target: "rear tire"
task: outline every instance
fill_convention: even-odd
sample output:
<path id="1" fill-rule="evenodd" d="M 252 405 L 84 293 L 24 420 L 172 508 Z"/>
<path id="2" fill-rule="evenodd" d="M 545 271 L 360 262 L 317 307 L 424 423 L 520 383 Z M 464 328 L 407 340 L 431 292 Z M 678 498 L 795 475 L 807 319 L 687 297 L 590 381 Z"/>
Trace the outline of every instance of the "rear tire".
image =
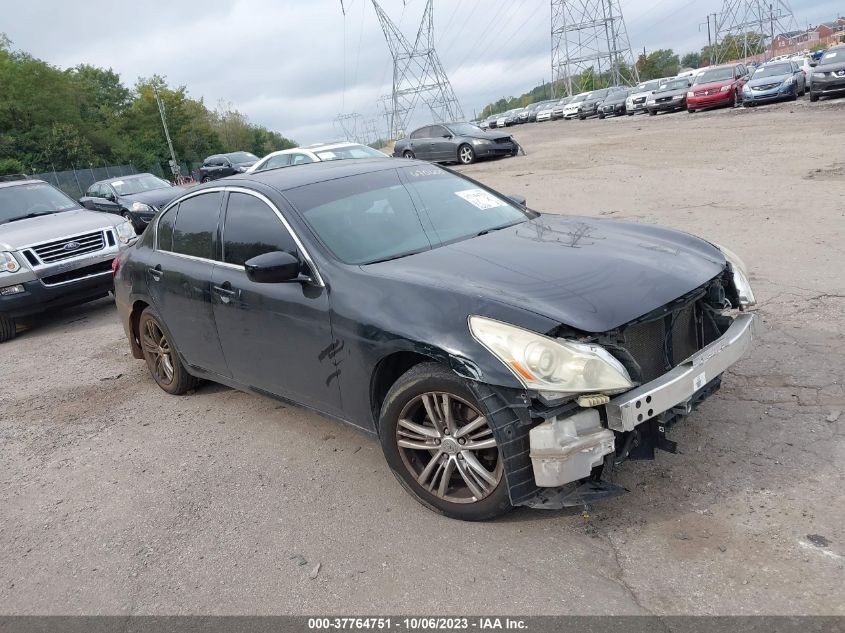
<path id="1" fill-rule="evenodd" d="M 605 114 L 602 112 L 598 114 L 598 118 L 601 120 L 605 119 Z"/>
<path id="2" fill-rule="evenodd" d="M 403 153 L 403 158 L 408 159 L 414 159 L 415 157 L 412 151 L 406 149 Z"/>
<path id="3" fill-rule="evenodd" d="M 14 338 L 16 334 L 16 322 L 14 318 L 6 315 L 0 314 L 0 343 L 6 342 Z"/>
<path id="4" fill-rule="evenodd" d="M 211 181 L 211 178 L 208 176 L 204 176 L 201 178 L 201 182 L 203 183 L 207 183 Z"/>
<path id="5" fill-rule="evenodd" d="M 195 388 L 200 384 L 201 380 L 189 374 L 182 363 L 177 350 L 157 315 L 148 307 L 141 314 L 138 327 L 138 336 L 145 361 L 154 380 L 164 391 L 172 395 L 181 395 Z"/>
<path id="6" fill-rule="evenodd" d="M 388 393 L 381 410 L 379 425 L 379 436 L 387 463 L 401 485 L 422 504 L 433 511 L 451 518 L 468 521 L 484 521 L 500 516 L 512 510 L 502 456 L 493 438 L 491 423 L 492 415 L 477 399 L 465 381 L 438 363 L 423 363 L 412 368 L 398 379 Z M 472 443 L 484 444 L 485 448 L 468 448 Z M 454 427 L 450 432 L 445 429 L 450 425 Z"/>

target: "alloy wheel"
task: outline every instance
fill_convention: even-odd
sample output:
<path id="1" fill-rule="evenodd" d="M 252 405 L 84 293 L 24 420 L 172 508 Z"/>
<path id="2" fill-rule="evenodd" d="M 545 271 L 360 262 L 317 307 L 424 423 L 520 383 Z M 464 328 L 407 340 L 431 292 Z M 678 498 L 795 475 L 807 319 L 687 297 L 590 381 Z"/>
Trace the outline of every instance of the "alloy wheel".
<path id="1" fill-rule="evenodd" d="M 460 161 L 464 164 L 468 164 L 472 163 L 474 156 L 472 148 L 467 145 L 464 146 L 459 149 L 459 155 Z"/>
<path id="2" fill-rule="evenodd" d="M 160 327 L 153 319 L 146 321 L 141 339 L 143 351 L 151 361 L 151 368 L 158 383 L 167 385 L 173 382 L 174 376 L 174 369 L 172 355 L 172 349 L 166 337 Z"/>
<path id="3" fill-rule="evenodd" d="M 396 441 L 402 462 L 419 485 L 438 498 L 449 502 L 466 504 L 478 502 L 493 493 L 501 481 L 503 473 L 503 463 L 491 428 L 485 416 L 474 406 L 453 394 L 441 392 L 428 392 L 414 398 L 402 409 L 396 429 Z"/>

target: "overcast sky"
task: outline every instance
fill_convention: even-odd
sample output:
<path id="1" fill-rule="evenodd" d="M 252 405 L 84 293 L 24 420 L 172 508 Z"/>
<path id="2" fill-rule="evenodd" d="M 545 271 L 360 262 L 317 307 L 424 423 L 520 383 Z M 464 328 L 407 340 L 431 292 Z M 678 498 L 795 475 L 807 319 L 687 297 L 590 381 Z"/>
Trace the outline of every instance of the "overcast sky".
<path id="1" fill-rule="evenodd" d="M 171 85 L 186 85 L 191 95 L 214 108 L 221 100 L 232 103 L 252 120 L 305 144 L 338 137 L 332 121 L 340 113 L 358 112 L 365 118 L 377 116 L 377 97 L 390 93 L 391 59 L 371 0 L 344 0 L 346 16 L 342 13 L 340 0 L 205 0 L 191 3 L 142 0 L 36 0 L 18 4 L 0 25 L 17 47 L 62 68 L 87 63 L 115 69 L 129 86 L 140 76 L 165 75 Z M 550 76 L 550 0 L 435 0 L 435 40 L 440 59 L 468 118 L 492 100 L 523 93 Z M 707 42 L 706 13 L 720 11 L 723 0 L 621 0 L 632 49 L 673 48 L 678 54 L 699 49 Z M 413 42 L 426 0 L 379 0 L 382 7 Z M 792 9 L 800 25 L 829 20 L 845 10 L 844 0 L 791 0 Z"/>

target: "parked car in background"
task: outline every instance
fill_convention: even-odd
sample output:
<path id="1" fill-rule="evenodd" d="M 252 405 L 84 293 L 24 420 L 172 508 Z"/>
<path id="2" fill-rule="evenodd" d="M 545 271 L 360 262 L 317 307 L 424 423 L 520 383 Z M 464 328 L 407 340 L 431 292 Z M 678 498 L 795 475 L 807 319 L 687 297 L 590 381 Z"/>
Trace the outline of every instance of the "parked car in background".
<path id="1" fill-rule="evenodd" d="M 22 176 L 15 180 L 5 178 L 0 184 L 0 343 L 15 337 L 18 320 L 46 311 L 90 301 L 106 296 L 113 289 L 112 264 L 121 249 L 136 240 L 136 233 L 132 223 L 120 216 L 89 211 L 64 193 L 45 182 Z"/>
<path id="2" fill-rule="evenodd" d="M 143 236 L 118 259 L 115 275 L 116 308 L 134 358 L 144 360 L 154 382 L 167 394 L 188 394 L 206 379 L 251 393 L 297 403 L 368 432 L 380 441 L 387 464 L 409 494 L 434 511 L 459 520 L 486 520 L 519 506 L 551 508 L 579 506 L 625 492 L 600 477 L 607 460 L 624 460 L 634 445 L 641 459 L 668 445 L 663 433 L 718 390 L 723 373 L 750 349 L 754 314 L 743 311 L 755 302 L 744 267 L 731 252 L 688 234 L 646 224 L 538 213 L 484 185 L 429 163 L 374 160 L 330 162 L 242 175 L 195 188 L 166 207 Z"/>
<path id="3" fill-rule="evenodd" d="M 806 77 L 803 69 L 794 62 L 789 60 L 775 62 L 771 62 L 761 66 L 754 72 L 751 78 L 743 87 L 742 98 L 744 106 L 751 107 L 763 103 L 787 99 L 795 100 L 806 93 Z"/>
<path id="4" fill-rule="evenodd" d="M 555 100 L 546 102 L 538 108 L 536 116 L 536 121 L 539 122 L 545 121 L 552 120 L 554 111 L 557 106 L 558 102 Z"/>
<path id="5" fill-rule="evenodd" d="M 812 80 L 813 66 L 811 63 L 811 57 L 806 55 L 798 56 L 791 58 L 791 61 L 795 62 L 804 72 L 806 83 L 806 91 L 811 92 L 811 84 Z"/>
<path id="6" fill-rule="evenodd" d="M 409 159 L 416 158 L 436 162 L 456 162 L 469 165 L 479 159 L 516 155 L 519 148 L 513 137 L 505 134 L 482 130 L 477 126 L 466 123 L 430 124 L 417 129 L 407 137 L 399 140 L 395 143 L 393 156 Z"/>
<path id="7" fill-rule="evenodd" d="M 249 168 L 248 173 L 284 167 L 295 166 L 316 162 L 372 158 L 387 158 L 387 155 L 366 145 L 348 142 L 340 142 L 336 143 L 321 143 L 274 152 L 264 157 Z"/>
<path id="8" fill-rule="evenodd" d="M 647 112 L 646 105 L 647 98 L 654 90 L 658 89 L 662 81 L 666 81 L 666 79 L 662 80 L 659 79 L 641 83 L 631 90 L 631 92 L 626 101 L 626 113 L 630 116 L 640 112 Z"/>
<path id="9" fill-rule="evenodd" d="M 571 98 L 562 108 L 561 115 L 564 120 L 568 120 L 577 117 L 582 103 L 589 98 L 590 92 L 581 93 Z"/>
<path id="10" fill-rule="evenodd" d="M 835 46 L 826 51 L 813 69 L 810 97 L 811 101 L 815 102 L 821 97 L 831 97 L 845 94 L 845 46 Z"/>
<path id="11" fill-rule="evenodd" d="M 616 87 L 611 87 L 590 92 L 588 97 L 581 102 L 578 111 L 578 119 L 583 120 L 598 115 L 600 105 L 608 95 L 620 89 Z"/>
<path id="12" fill-rule="evenodd" d="M 515 113 L 515 124 L 523 124 L 529 121 L 530 112 L 528 108 L 522 108 Z"/>
<path id="13" fill-rule="evenodd" d="M 691 84 L 690 80 L 686 78 L 676 78 L 663 83 L 647 97 L 646 105 L 649 115 L 653 116 L 660 112 L 671 112 L 686 109 L 687 105 L 687 94 Z"/>
<path id="14" fill-rule="evenodd" d="M 547 101 L 542 101 L 532 104 L 529 108 L 529 113 L 528 122 L 536 122 L 538 114 L 549 102 Z"/>
<path id="15" fill-rule="evenodd" d="M 207 182 L 239 173 L 244 173 L 259 159 L 254 154 L 242 151 L 223 154 L 213 155 L 206 158 L 199 170 L 200 182 Z"/>
<path id="16" fill-rule="evenodd" d="M 695 82 L 688 92 L 687 97 L 687 111 L 693 113 L 699 109 L 730 105 L 737 107 L 741 105 L 743 88 L 750 76 L 745 65 L 741 63 L 736 63 L 719 66 L 714 66 L 698 76 Z"/>
<path id="17" fill-rule="evenodd" d="M 563 117 L 563 111 L 566 105 L 567 105 L 572 101 L 574 97 L 570 96 L 562 98 L 553 104 L 553 108 L 551 113 L 551 117 L 553 120 L 562 119 Z"/>
<path id="18" fill-rule="evenodd" d="M 620 116 L 626 114 L 626 102 L 631 93 L 631 89 L 623 89 L 611 93 L 603 102 L 599 109 L 598 116 L 601 119 L 611 116 Z"/>
<path id="19" fill-rule="evenodd" d="M 173 187 L 169 182 L 148 173 L 143 173 L 98 181 L 91 185 L 79 202 L 86 209 L 119 215 L 131 222 L 137 233 L 141 233 L 160 209 L 183 191 Z"/>
<path id="20" fill-rule="evenodd" d="M 496 119 L 496 127 L 499 128 L 509 127 L 515 124 L 515 117 L 516 109 L 512 109 L 500 114 Z"/>

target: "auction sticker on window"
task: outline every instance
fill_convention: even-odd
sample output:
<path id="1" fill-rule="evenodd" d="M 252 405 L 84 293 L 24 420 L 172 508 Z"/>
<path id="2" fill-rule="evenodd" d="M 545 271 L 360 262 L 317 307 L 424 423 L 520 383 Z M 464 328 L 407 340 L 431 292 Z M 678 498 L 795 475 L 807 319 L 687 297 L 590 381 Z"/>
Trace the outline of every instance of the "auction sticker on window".
<path id="1" fill-rule="evenodd" d="M 455 192 L 456 195 L 462 198 L 477 208 L 483 210 L 497 207 L 506 206 L 504 202 L 492 195 L 481 189 L 478 188 Z"/>

